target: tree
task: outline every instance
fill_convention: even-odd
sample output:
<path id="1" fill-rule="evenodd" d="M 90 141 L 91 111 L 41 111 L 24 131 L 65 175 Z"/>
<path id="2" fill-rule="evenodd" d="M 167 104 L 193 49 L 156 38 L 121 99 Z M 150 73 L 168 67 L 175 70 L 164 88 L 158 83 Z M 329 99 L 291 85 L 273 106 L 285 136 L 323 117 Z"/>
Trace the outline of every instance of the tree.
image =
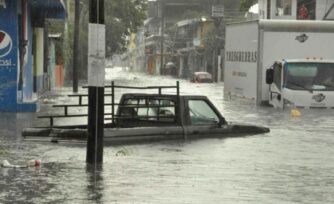
<path id="1" fill-rule="evenodd" d="M 248 11 L 249 8 L 253 5 L 259 1 L 257 0 L 240 0 L 240 11 Z"/>
<path id="2" fill-rule="evenodd" d="M 104 0 L 105 8 L 106 41 L 106 56 L 110 57 L 115 53 L 120 53 L 126 51 L 127 38 L 132 32 L 136 32 L 137 28 L 143 24 L 144 19 L 146 19 L 147 0 Z M 80 0 L 80 20 L 79 57 L 79 68 L 78 72 L 80 80 L 87 78 L 87 68 L 88 46 L 88 27 L 89 5 L 89 0 Z M 64 56 L 65 66 L 65 80 L 68 84 L 71 80 L 73 61 L 73 57 L 72 53 L 73 47 L 74 9 L 74 1 L 69 1 L 67 9 L 68 13 L 68 28 L 66 33 L 64 33 L 64 41 L 63 53 L 60 53 Z M 64 25 L 56 26 L 51 30 L 56 32 L 63 29 Z"/>
<path id="3" fill-rule="evenodd" d="M 105 15 L 106 37 L 106 56 L 111 57 L 115 53 L 120 53 L 126 50 L 127 39 L 130 34 L 137 31 L 138 27 L 140 27 L 143 23 L 146 18 L 147 4 L 147 0 L 104 0 L 105 8 Z M 88 0 L 81 0 L 83 5 L 81 10 L 83 10 L 81 18 L 81 23 L 83 26 L 85 28 L 80 30 L 87 30 L 88 20 Z M 89 36 L 85 35 L 84 36 L 81 43 L 87 44 L 88 40 L 86 38 Z"/>
<path id="4" fill-rule="evenodd" d="M 137 30 L 143 23 L 146 18 L 147 4 L 147 0 L 115 0 L 109 1 L 105 1 L 105 8 L 106 40 L 106 53 L 108 57 L 112 56 L 115 53 L 121 53 L 126 50 L 127 40 L 128 36 L 132 33 L 137 31 Z"/>

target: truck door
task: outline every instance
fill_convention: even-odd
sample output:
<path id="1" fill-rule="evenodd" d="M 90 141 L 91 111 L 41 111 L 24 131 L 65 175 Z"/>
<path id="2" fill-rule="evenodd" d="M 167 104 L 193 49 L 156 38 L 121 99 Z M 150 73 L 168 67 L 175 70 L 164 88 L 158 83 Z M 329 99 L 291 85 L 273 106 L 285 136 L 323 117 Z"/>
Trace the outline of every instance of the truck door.
<path id="1" fill-rule="evenodd" d="M 186 132 L 186 136 L 189 138 L 199 138 L 206 137 L 209 135 L 216 134 L 222 117 L 216 109 L 212 104 L 207 98 L 203 99 L 199 98 L 189 98 L 185 100 L 186 107 L 185 111 L 186 121 L 187 125 L 185 126 Z"/>
<path id="2" fill-rule="evenodd" d="M 269 103 L 275 107 L 283 107 L 282 85 L 282 75 L 283 77 L 282 68 L 282 63 L 278 62 L 276 62 L 273 66 L 273 70 L 274 74 L 273 78 L 273 82 L 269 87 Z"/>

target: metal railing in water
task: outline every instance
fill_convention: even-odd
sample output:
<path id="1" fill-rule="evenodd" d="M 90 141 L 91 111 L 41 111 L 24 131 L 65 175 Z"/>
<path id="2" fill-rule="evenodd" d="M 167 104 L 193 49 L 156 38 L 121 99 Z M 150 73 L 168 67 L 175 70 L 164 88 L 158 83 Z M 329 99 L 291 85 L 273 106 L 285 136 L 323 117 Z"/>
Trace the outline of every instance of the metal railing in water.
<path id="1" fill-rule="evenodd" d="M 105 118 L 105 120 L 111 120 L 114 125 L 115 123 L 115 119 L 120 118 L 128 118 L 115 115 L 115 106 L 129 107 L 133 107 L 133 104 L 126 105 L 117 103 L 115 103 L 115 89 L 128 89 L 143 90 L 147 90 L 154 89 L 158 91 L 158 95 L 163 95 L 162 92 L 165 89 L 176 89 L 176 104 L 167 106 L 162 105 L 158 104 L 148 105 L 142 106 L 146 108 L 150 108 L 154 107 L 159 109 L 165 107 L 175 107 L 176 111 L 176 115 L 178 114 L 179 100 L 180 96 L 179 81 L 177 81 L 175 86 L 151 86 L 143 87 L 129 86 L 125 86 L 115 85 L 113 80 L 110 85 L 104 86 L 105 89 L 110 89 L 112 93 L 105 93 L 103 97 L 111 97 L 111 102 L 107 103 L 105 101 L 104 106 L 111 106 L 111 112 L 104 112 L 104 116 L 112 116 L 109 118 Z M 59 104 L 51 106 L 57 108 L 63 108 L 63 114 L 51 115 L 42 115 L 37 117 L 40 118 L 49 119 L 49 126 L 54 128 L 54 123 L 56 118 L 63 118 L 84 117 L 88 117 L 88 112 L 81 114 L 69 114 L 69 109 L 73 108 L 88 107 L 89 104 L 83 102 L 83 98 L 88 97 L 88 94 L 71 94 L 67 96 L 73 98 L 78 98 L 78 102 L 75 104 Z M 158 116 L 139 116 L 135 118 L 158 118 L 163 116 L 156 115 Z M 140 105 L 135 105 L 136 108 L 140 108 Z M 83 86 L 83 88 L 88 88 L 88 86 Z"/>

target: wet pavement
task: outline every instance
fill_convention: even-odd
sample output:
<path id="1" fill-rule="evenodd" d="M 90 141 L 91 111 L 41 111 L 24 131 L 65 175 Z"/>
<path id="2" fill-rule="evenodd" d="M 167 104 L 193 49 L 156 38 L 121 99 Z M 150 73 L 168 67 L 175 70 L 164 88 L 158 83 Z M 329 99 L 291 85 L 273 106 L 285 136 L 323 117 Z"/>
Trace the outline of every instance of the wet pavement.
<path id="1" fill-rule="evenodd" d="M 181 94 L 206 94 L 223 114 L 227 120 L 266 126 L 272 130 L 267 134 L 236 138 L 162 142 L 147 144 L 112 147 L 104 147 L 104 166 L 95 173 L 85 162 L 86 151 L 85 144 L 75 143 L 66 143 L 56 144 L 38 141 L 24 141 L 20 135 L 22 128 L 48 123 L 44 120 L 36 120 L 36 114 L 30 113 L 11 114 L 0 113 L 0 161 L 6 159 L 14 164 L 21 164 L 30 159 L 42 159 L 42 166 L 38 168 L 14 169 L 0 168 L 0 203 L 200 203 L 334 203 L 334 110 L 301 110 L 302 116 L 297 118 L 291 116 L 288 110 L 284 111 L 267 107 L 258 107 L 248 100 L 227 97 L 223 97 L 223 84 L 195 84 L 180 79 Z M 147 76 L 142 74 L 123 72 L 119 69 L 107 69 L 108 84 L 113 79 L 116 84 L 144 86 L 153 85 L 175 85 L 176 79 L 168 77 Z M 76 101 L 65 96 L 71 92 L 71 88 L 62 88 L 42 100 L 41 112 L 56 112 L 60 110 L 48 110 L 52 104 L 65 103 Z M 81 123 L 86 119 L 77 119 L 68 121 L 56 121 L 56 124 Z M 128 90 L 118 90 L 117 96 Z M 75 109 L 74 113 L 82 111 Z"/>

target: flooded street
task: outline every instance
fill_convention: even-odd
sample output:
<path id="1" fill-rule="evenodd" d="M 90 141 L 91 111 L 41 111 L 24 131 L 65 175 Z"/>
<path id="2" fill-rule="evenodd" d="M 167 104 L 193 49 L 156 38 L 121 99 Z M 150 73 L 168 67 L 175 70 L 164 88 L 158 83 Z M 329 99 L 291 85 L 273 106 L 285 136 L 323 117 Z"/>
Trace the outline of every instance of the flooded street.
<path id="1" fill-rule="evenodd" d="M 21 164 L 30 159 L 42 159 L 41 168 L 28 168 L 20 169 L 0 168 L 0 203 L 199 203 L 334 203 L 334 110 L 301 110 L 301 117 L 292 117 L 289 110 L 281 110 L 268 107 L 258 107 L 251 101 L 235 98 L 223 98 L 223 83 L 213 84 L 196 84 L 180 79 L 181 94 L 194 94 L 207 95 L 220 111 L 228 122 L 239 122 L 265 126 L 271 129 L 270 133 L 248 137 L 183 141 L 176 141 L 112 147 L 107 145 L 104 149 L 104 161 L 102 170 L 94 173 L 85 163 L 86 151 L 86 144 L 55 144 L 47 142 L 22 141 L 21 132 L 22 128 L 42 123 L 34 114 L 21 113 L 17 114 L 0 113 L 0 160 L 6 159 L 14 164 Z M 163 85 L 175 85 L 176 79 L 168 77 L 150 76 L 134 73 L 124 72 L 120 69 L 107 69 L 107 82 L 114 80 L 116 85 L 142 86 Z M 64 88 L 57 92 L 58 96 L 47 100 L 41 107 L 42 112 L 53 104 L 71 101 L 66 95 L 71 92 L 71 88 Z M 128 90 L 117 90 L 118 97 Z"/>

